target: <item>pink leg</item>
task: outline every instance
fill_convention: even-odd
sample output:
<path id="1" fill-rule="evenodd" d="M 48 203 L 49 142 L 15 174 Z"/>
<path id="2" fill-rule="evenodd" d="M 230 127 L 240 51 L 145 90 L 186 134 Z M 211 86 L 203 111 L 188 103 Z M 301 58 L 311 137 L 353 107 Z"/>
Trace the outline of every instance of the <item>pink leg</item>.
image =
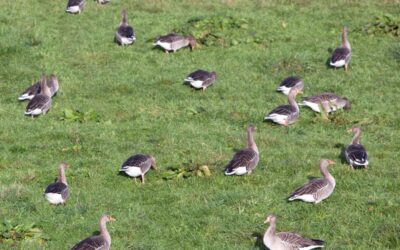
<path id="1" fill-rule="evenodd" d="M 145 183 L 144 176 L 145 175 L 141 175 L 141 180 L 143 185 Z"/>

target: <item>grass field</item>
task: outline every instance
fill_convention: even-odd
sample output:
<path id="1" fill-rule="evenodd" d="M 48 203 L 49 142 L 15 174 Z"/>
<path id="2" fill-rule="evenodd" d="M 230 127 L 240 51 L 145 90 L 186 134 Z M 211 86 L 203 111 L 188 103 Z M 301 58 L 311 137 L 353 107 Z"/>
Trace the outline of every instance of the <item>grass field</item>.
<path id="1" fill-rule="evenodd" d="M 180 1 L 176 0 L 126 1 L 114 0 L 104 7 L 88 0 L 82 15 L 69 15 L 64 12 L 66 1 L 16 0 L 0 2 L 0 123 L 0 223 L 10 221 L 14 225 L 28 225 L 34 222 L 47 240 L 29 239 L 11 241 L 0 235 L 0 249 L 70 249 L 75 243 L 97 231 L 99 218 L 104 212 L 115 216 L 117 221 L 107 225 L 113 239 L 112 249 L 264 249 L 261 238 L 267 226 L 262 223 L 270 212 L 277 216 L 277 230 L 297 232 L 308 237 L 321 239 L 327 242 L 326 249 L 400 249 L 400 173 L 398 163 L 400 147 L 400 118 L 399 107 L 400 51 L 399 38 L 384 34 L 371 36 L 360 30 L 378 15 L 389 13 L 396 15 L 400 12 L 399 1 L 271 1 L 267 0 L 249 1 Z M 192 18 L 213 16 L 245 19 L 248 23 L 248 29 L 235 31 L 242 37 L 258 36 L 262 41 L 219 46 L 203 46 L 192 52 L 186 49 L 170 55 L 152 47 L 153 38 L 184 26 Z M 348 112 L 336 112 L 327 122 L 307 108 L 301 109 L 300 120 L 288 129 L 263 121 L 264 115 L 278 105 L 287 103 L 287 98 L 274 90 L 281 80 L 292 74 L 301 76 L 305 83 L 304 96 L 331 91 L 352 100 L 352 109 Z M 19 93 L 38 79 L 42 72 L 47 74 L 54 73 L 59 77 L 61 88 L 48 115 L 32 119 L 23 115 L 26 103 L 16 101 Z M 312 176 L 320 176 L 318 165 L 321 158 L 333 159 L 338 163 L 330 170 L 337 182 L 333 196 L 317 205 L 287 201 L 288 195 Z M 260 162 L 251 176 L 227 177 L 223 175 L 224 168 L 236 150 L 244 147 L 246 142 L 246 126 L 251 123 L 257 126 L 255 140 L 260 151 Z M 362 125 L 361 142 L 371 154 L 369 170 L 351 171 L 343 161 L 341 152 L 353 136 L 345 131 L 355 124 Z M 145 185 L 135 184 L 126 176 L 118 174 L 119 166 L 131 155 L 139 152 L 154 154 L 160 170 L 147 172 Z M 50 206 L 42 195 L 45 187 L 57 177 L 57 166 L 63 160 L 72 166 L 66 171 L 71 195 L 66 206 Z M 348 25 L 353 54 L 349 71 L 329 69 L 326 64 L 332 50 L 340 44 L 340 34 L 342 25 Z M 137 31 L 137 42 L 131 47 L 120 47 L 112 42 L 122 8 L 128 11 L 129 22 Z M 185 76 L 198 68 L 217 71 L 217 82 L 203 93 L 182 84 Z M 213 176 L 164 179 L 164 174 L 172 167 L 181 167 L 189 164 L 209 166 Z M 63 118 L 65 110 L 79 110 L 85 114 L 94 114 L 98 118 L 75 122 Z"/>

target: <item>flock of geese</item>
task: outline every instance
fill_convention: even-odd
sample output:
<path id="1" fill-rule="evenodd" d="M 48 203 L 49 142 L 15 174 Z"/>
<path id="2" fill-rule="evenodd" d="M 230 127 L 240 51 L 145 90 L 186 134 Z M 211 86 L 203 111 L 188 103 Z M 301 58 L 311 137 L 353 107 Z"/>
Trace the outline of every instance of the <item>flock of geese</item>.
<path id="1" fill-rule="evenodd" d="M 350 103 L 348 99 L 340 97 L 333 93 L 324 93 L 317 95 L 303 98 L 302 102 L 298 104 L 296 100 L 297 94 L 301 93 L 304 87 L 303 81 L 297 77 L 287 77 L 276 89 L 288 96 L 288 105 L 279 106 L 266 115 L 265 119 L 284 126 L 292 124 L 299 119 L 299 105 L 309 106 L 313 111 L 328 114 L 339 109 L 350 109 Z M 52 99 L 59 89 L 59 83 L 57 77 L 53 74 L 48 78 L 43 74 L 38 82 L 28 88 L 19 96 L 19 100 L 30 100 L 24 114 L 34 117 L 48 112 L 51 107 Z M 328 171 L 329 166 L 335 164 L 333 160 L 321 159 L 319 167 L 323 178 L 313 179 L 293 192 L 288 201 L 299 200 L 316 204 L 329 197 L 333 192 L 336 184 L 335 179 Z M 288 232 L 276 233 L 276 219 L 275 215 L 269 215 L 265 221 L 269 226 L 264 235 L 263 242 L 270 250 L 281 249 L 310 249 L 324 247 L 324 242 L 320 240 L 308 239 L 296 234 Z M 225 175 L 240 175 L 251 174 L 259 162 L 259 151 L 253 136 L 255 128 L 252 124 L 247 127 L 247 147 L 235 153 L 232 159 L 225 168 Z M 137 154 L 128 158 L 122 165 L 119 170 L 129 176 L 136 182 L 136 178 L 140 177 L 143 184 L 145 183 L 144 175 L 148 172 L 151 167 L 157 168 L 156 161 L 153 155 Z M 361 127 L 354 127 L 347 131 L 354 134 L 353 140 L 346 148 L 344 152 L 348 164 L 353 168 L 368 168 L 368 155 L 366 150 L 360 143 Z M 76 250 L 95 249 L 110 250 L 111 238 L 105 223 L 116 220 L 108 215 L 103 215 L 100 219 L 100 235 L 91 236 L 76 244 L 72 249 Z M 65 204 L 69 196 L 68 185 L 65 172 L 69 165 L 62 162 L 59 166 L 59 175 L 57 181 L 49 185 L 45 190 L 44 197 L 52 204 Z M 183 36 L 172 33 L 158 38 L 154 45 L 163 48 L 166 53 L 173 52 L 185 47 L 195 48 L 196 42 L 192 36 Z M 348 30 L 345 26 L 342 31 L 342 45 L 335 49 L 330 60 L 330 65 L 336 68 L 343 67 L 347 72 L 351 54 L 351 50 L 347 35 Z M 202 70 L 198 70 L 186 76 L 185 81 L 195 88 L 204 90 L 213 84 L 216 79 L 216 73 Z M 115 34 L 115 41 L 121 45 L 133 44 L 136 39 L 134 29 L 127 23 L 127 13 L 124 9 L 121 13 L 121 22 Z M 69 0 L 66 11 L 70 13 L 81 13 L 84 6 L 84 0 Z M 105 4 L 109 0 L 98 0 L 100 4 Z"/>

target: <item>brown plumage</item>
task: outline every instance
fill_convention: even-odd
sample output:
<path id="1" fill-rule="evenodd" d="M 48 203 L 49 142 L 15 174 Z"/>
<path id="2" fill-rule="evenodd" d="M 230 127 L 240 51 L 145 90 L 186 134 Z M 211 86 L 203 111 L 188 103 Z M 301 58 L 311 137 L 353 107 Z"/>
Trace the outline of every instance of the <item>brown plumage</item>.
<path id="1" fill-rule="evenodd" d="M 167 54 L 170 51 L 176 52 L 178 50 L 182 48 L 187 47 L 189 46 L 192 51 L 196 46 L 196 42 L 195 38 L 191 36 L 187 36 L 179 35 L 174 33 L 170 33 L 170 34 L 164 36 L 160 36 L 153 45 L 157 46 L 161 46 Z"/>

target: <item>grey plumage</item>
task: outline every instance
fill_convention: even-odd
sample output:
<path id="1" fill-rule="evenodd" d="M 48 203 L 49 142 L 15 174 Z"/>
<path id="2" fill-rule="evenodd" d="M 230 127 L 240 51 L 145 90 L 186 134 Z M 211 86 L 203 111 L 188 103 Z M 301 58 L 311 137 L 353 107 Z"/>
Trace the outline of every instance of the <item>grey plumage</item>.
<path id="1" fill-rule="evenodd" d="M 78 14 L 82 12 L 84 8 L 85 2 L 84 0 L 69 0 L 67 4 L 66 11 L 67 12 L 73 14 Z"/>
<path id="2" fill-rule="evenodd" d="M 291 89 L 292 88 L 296 86 L 299 90 L 303 90 L 304 86 L 304 84 L 302 80 L 298 77 L 292 76 L 285 78 L 280 84 L 277 89 L 277 91 L 280 91 L 286 95 L 288 95 Z"/>
<path id="3" fill-rule="evenodd" d="M 270 225 L 266 231 L 264 235 L 263 240 L 264 244 L 271 250 L 297 250 L 308 249 L 306 250 L 324 247 L 324 241 L 316 239 L 310 239 L 302 237 L 301 235 L 289 232 L 284 232 L 276 233 L 276 217 L 273 215 L 269 215 L 264 223 L 269 223 Z"/>
<path id="4" fill-rule="evenodd" d="M 368 160 L 368 155 L 367 151 L 364 146 L 360 144 L 361 130 L 359 127 L 354 127 L 350 129 L 349 128 L 348 132 L 353 132 L 354 136 L 351 144 L 347 146 L 344 152 L 345 154 L 346 159 L 349 165 L 353 168 L 363 167 L 367 168 L 369 163 Z"/>
<path id="5" fill-rule="evenodd" d="M 129 45 L 133 43 L 136 39 L 135 33 L 133 27 L 128 24 L 127 15 L 126 9 L 121 12 L 121 22 L 116 32 L 115 37 L 116 41 L 121 45 Z"/>
<path id="6" fill-rule="evenodd" d="M 46 191 L 45 189 L 45 194 L 50 193 L 60 194 L 63 199 L 65 200 L 67 199 L 69 195 L 68 186 L 64 183 L 58 181 L 56 182 L 51 184 L 47 186 Z"/>
<path id="7" fill-rule="evenodd" d="M 28 104 L 26 108 L 25 113 L 27 115 L 36 116 L 42 114 L 46 114 L 50 108 L 51 106 L 51 94 L 50 89 L 47 84 L 45 75 L 43 74 L 40 81 L 41 91 L 41 92 L 33 97 Z"/>
<path id="8" fill-rule="evenodd" d="M 30 86 L 21 93 L 18 99 L 19 100 L 21 101 L 26 100 L 31 100 L 33 97 L 41 92 L 40 81 L 40 80 L 34 84 Z M 50 89 L 51 95 L 52 96 L 56 95 L 59 89 L 59 83 L 57 78 L 53 73 L 46 81 L 47 84 Z"/>
<path id="9" fill-rule="evenodd" d="M 190 36 L 184 36 L 173 33 L 172 33 L 162 36 L 159 37 L 154 44 L 156 46 L 161 46 L 167 54 L 170 51 L 176 52 L 178 50 L 182 48 L 187 47 L 189 46 L 192 51 L 196 47 L 196 42 L 194 38 Z"/>
<path id="10" fill-rule="evenodd" d="M 144 176 L 149 170 L 152 166 L 155 170 L 157 168 L 156 163 L 156 162 L 153 156 L 149 155 L 139 154 L 137 154 L 130 157 L 124 162 L 120 168 L 119 172 L 124 172 L 128 175 L 134 178 L 135 182 L 136 181 L 136 177 L 141 177 L 142 183 L 144 183 Z"/>
<path id="11" fill-rule="evenodd" d="M 332 175 L 328 171 L 328 166 L 335 163 L 330 160 L 324 160 L 324 159 L 320 161 L 320 170 L 323 175 L 323 178 L 310 180 L 309 182 L 297 189 L 289 196 L 289 201 L 292 201 L 298 199 L 308 202 L 318 203 L 327 198 L 333 193 L 336 184 L 335 180 Z"/>
<path id="12" fill-rule="evenodd" d="M 348 28 L 347 27 L 343 27 L 342 32 L 342 42 L 341 46 L 335 49 L 332 54 L 330 61 L 330 65 L 334 67 L 341 67 L 345 66 L 344 67 L 347 72 L 349 61 L 350 63 L 351 55 L 351 47 L 347 37 Z"/>
<path id="13" fill-rule="evenodd" d="M 321 107 L 325 113 L 330 113 L 342 108 L 346 110 L 350 109 L 351 107 L 350 101 L 346 98 L 344 97 L 340 97 L 333 93 L 323 93 L 316 95 L 302 98 L 302 103 L 301 101 L 300 105 L 304 105 L 310 107 L 313 111 L 317 112 L 321 112 Z"/>
<path id="14" fill-rule="evenodd" d="M 196 70 L 188 75 L 185 80 L 185 81 L 190 83 L 194 88 L 201 88 L 204 90 L 215 82 L 216 78 L 216 72 L 210 72 L 203 70 Z"/>

